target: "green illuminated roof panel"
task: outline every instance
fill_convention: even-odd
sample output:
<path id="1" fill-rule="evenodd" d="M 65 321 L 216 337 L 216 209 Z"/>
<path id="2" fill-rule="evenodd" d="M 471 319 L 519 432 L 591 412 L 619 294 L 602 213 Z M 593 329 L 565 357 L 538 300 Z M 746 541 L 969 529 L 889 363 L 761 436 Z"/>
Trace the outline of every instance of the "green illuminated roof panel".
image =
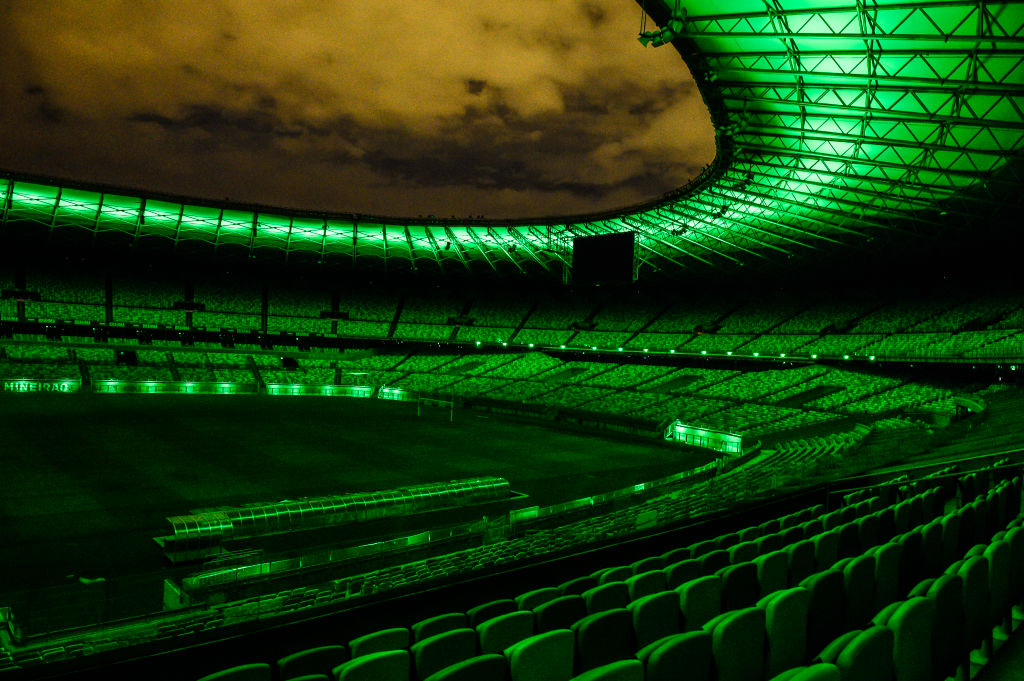
<path id="1" fill-rule="evenodd" d="M 811 252 L 823 245 L 852 243 L 888 230 L 915 228 L 925 237 L 933 231 L 936 211 L 970 214 L 956 203 L 986 201 L 977 187 L 1016 187 L 1021 179 L 1004 177 L 1008 161 L 1019 157 L 1024 146 L 1024 3 L 1008 1 L 940 0 L 917 2 L 834 0 L 683 0 L 682 29 L 674 43 L 686 59 L 710 107 L 717 133 L 718 157 L 698 178 L 665 199 L 600 215 L 525 221 L 457 221 L 314 214 L 307 212 L 232 206 L 119 191 L 118 195 L 72 183 L 25 181 L 12 173 L 1 179 L 2 220 L 131 232 L 138 238 L 154 236 L 365 258 L 416 268 L 429 265 L 448 271 L 479 268 L 556 272 L 571 261 L 574 236 L 635 230 L 640 275 L 662 270 L 732 264 Z M 653 17 L 669 18 L 676 1 L 642 3 Z"/>

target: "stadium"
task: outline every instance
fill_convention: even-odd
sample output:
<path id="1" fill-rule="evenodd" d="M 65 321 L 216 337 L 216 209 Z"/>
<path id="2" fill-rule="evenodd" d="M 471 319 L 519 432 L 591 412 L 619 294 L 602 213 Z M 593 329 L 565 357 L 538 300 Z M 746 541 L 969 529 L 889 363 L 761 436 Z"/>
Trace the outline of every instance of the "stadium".
<path id="1" fill-rule="evenodd" d="M 643 0 L 644 25 L 636 49 L 674 50 L 692 74 L 715 127 L 715 157 L 694 179 L 654 200 L 600 213 L 517 219 L 397 217 L 213 200 L 68 177 L 0 170 L 0 467 L 0 678 L 408 681 L 815 681 L 1021 678 L 1024 656 L 1023 436 L 1024 290 L 1018 241 L 1024 143 L 1024 4 L 1015 1 Z"/>

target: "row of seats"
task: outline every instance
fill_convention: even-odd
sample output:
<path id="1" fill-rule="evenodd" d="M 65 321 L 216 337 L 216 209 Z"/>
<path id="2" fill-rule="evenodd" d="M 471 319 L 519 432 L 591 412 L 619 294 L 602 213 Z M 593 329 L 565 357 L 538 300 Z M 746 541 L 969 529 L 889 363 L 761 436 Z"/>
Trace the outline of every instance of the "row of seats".
<path id="1" fill-rule="evenodd" d="M 879 675 L 852 678 L 932 679 L 921 659 L 933 646 L 921 647 L 921 623 L 931 611 L 923 602 L 945 565 L 947 573 L 974 570 L 973 590 L 981 594 L 979 556 L 1009 556 L 1009 548 L 974 547 L 961 563 L 954 562 L 958 553 L 1020 514 L 1020 478 L 1006 481 L 952 513 L 942 516 L 940 487 L 880 509 L 877 498 L 863 501 L 816 519 L 792 525 L 801 518 L 745 530 L 617 568 L 607 568 L 559 585 L 484 604 L 464 613 L 447 613 L 404 628 L 380 631 L 351 641 L 347 652 L 335 645 L 332 672 L 339 679 L 410 678 L 438 680 L 572 678 L 676 678 L 681 664 L 694 673 L 693 679 L 716 679 L 814 678 L 826 669 L 850 670 L 883 670 Z M 765 559 L 753 570 L 742 540 L 787 523 L 791 540 L 809 531 L 831 527 L 809 541 L 805 538 L 787 544 L 773 582 Z M 664 565 L 682 555 L 703 573 L 674 586 Z M 998 586 L 1007 580 L 990 573 L 990 589 L 1004 622 L 1012 589 Z M 981 633 L 996 615 L 996 606 L 983 605 L 966 621 Z M 977 636 L 946 641 L 951 652 L 979 642 Z M 284 666 L 325 653 L 307 651 L 280 661 Z M 823 650 L 813 668 L 797 669 L 813 650 Z M 994 540 L 1021 545 L 1012 528 Z M 728 562 L 715 570 L 722 553 L 731 543 Z M 760 661 L 750 652 L 768 649 Z"/>

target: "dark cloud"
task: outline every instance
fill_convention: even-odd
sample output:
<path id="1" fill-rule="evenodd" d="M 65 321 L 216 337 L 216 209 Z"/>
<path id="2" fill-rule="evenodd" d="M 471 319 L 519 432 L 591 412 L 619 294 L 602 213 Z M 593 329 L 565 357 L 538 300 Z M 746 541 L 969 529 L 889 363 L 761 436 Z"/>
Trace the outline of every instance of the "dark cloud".
<path id="1" fill-rule="evenodd" d="M 0 148 L 0 167 L 192 194 L 301 207 L 397 214 L 485 214 L 492 217 L 579 213 L 633 203 L 682 185 L 713 157 L 714 142 L 707 114 L 680 58 L 668 48 L 645 51 L 635 40 L 637 8 L 630 0 L 448 0 L 425 9 L 401 2 L 341 3 L 327 7 L 311 0 L 283 5 L 275 0 L 156 0 L 143 4 L 120 0 L 8 0 L 7 19 L 0 28 L 0 61 L 10 66 L 0 84 L 0 130 L 10 142 Z"/>

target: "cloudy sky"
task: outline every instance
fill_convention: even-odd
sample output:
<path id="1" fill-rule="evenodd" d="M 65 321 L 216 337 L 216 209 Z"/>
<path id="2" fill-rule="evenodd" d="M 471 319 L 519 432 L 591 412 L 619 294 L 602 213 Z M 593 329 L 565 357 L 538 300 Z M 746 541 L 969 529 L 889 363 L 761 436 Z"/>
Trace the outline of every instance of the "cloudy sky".
<path id="1" fill-rule="evenodd" d="M 2 0 L 0 8 L 0 168 L 191 195 L 292 207 L 394 215 L 520 217 L 577 213 L 632 204 L 682 185 L 714 157 L 714 142 L 708 114 L 679 55 L 670 47 L 644 49 L 636 39 L 642 13 L 634 0 Z"/>

